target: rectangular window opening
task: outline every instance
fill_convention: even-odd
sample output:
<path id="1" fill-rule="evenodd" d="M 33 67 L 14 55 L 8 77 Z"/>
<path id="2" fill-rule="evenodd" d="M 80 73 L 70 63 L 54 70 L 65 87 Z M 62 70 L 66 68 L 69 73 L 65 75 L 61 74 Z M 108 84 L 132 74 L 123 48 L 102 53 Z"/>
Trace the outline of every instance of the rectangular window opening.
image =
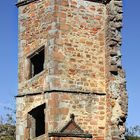
<path id="1" fill-rule="evenodd" d="M 45 54 L 44 49 L 44 47 L 40 49 L 34 53 L 29 57 L 30 63 L 30 78 L 31 78 L 38 74 L 44 70 L 44 59 L 45 55 L 43 54 Z"/>
<path id="2" fill-rule="evenodd" d="M 28 113 L 30 116 L 29 120 L 28 121 L 30 120 L 30 138 L 34 138 L 42 135 L 45 134 L 45 113 L 44 115 L 45 104 L 43 104 L 35 108 Z"/>

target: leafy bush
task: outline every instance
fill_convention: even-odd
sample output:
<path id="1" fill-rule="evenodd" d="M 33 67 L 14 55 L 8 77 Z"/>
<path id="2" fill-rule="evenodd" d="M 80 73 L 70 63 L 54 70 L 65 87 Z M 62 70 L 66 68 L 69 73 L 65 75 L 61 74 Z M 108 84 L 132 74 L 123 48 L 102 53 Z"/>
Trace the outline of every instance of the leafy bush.
<path id="1" fill-rule="evenodd" d="M 1 116 L 0 125 L 0 140 L 15 140 L 16 138 L 15 137 L 15 133 L 16 129 L 15 122 L 12 115 L 8 114 L 6 116 L 6 122 L 3 122 L 3 118 Z"/>
<path id="2" fill-rule="evenodd" d="M 140 126 L 138 125 L 131 127 L 126 129 L 126 140 L 140 140 Z"/>

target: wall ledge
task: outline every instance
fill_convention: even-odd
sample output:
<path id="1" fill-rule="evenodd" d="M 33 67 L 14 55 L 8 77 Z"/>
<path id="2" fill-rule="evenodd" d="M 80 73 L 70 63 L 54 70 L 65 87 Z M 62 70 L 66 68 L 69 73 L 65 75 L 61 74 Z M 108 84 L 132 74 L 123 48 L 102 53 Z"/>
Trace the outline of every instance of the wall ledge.
<path id="1" fill-rule="evenodd" d="M 18 7 L 23 6 L 36 1 L 40 1 L 38 0 L 26 0 L 19 2 L 15 5 Z"/>

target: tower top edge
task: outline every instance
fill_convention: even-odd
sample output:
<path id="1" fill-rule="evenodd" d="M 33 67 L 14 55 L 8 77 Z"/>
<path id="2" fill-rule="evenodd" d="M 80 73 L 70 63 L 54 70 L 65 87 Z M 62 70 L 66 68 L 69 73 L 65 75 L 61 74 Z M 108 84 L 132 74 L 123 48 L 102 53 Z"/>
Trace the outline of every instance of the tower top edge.
<path id="1" fill-rule="evenodd" d="M 36 1 L 41 1 L 39 0 L 19 0 L 16 5 L 18 8 L 20 7 L 28 4 Z M 87 1 L 94 2 L 106 4 L 109 3 L 110 0 L 84 0 Z"/>

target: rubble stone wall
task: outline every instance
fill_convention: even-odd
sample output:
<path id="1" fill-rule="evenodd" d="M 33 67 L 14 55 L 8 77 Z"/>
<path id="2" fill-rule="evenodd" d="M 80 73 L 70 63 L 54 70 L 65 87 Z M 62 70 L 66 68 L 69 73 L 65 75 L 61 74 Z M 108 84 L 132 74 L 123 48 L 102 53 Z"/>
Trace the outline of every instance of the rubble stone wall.
<path id="1" fill-rule="evenodd" d="M 107 140 L 113 139 L 117 140 L 121 139 L 121 140 L 125 139 L 125 123 L 127 115 L 128 99 L 126 88 L 125 74 L 121 63 L 121 47 L 120 49 L 122 42 L 121 32 L 122 24 L 122 12 L 123 14 L 122 7 L 122 0 L 112 0 L 111 2 L 106 5 L 108 18 L 107 17 L 106 24 L 106 66 L 107 86 L 107 134 Z"/>

